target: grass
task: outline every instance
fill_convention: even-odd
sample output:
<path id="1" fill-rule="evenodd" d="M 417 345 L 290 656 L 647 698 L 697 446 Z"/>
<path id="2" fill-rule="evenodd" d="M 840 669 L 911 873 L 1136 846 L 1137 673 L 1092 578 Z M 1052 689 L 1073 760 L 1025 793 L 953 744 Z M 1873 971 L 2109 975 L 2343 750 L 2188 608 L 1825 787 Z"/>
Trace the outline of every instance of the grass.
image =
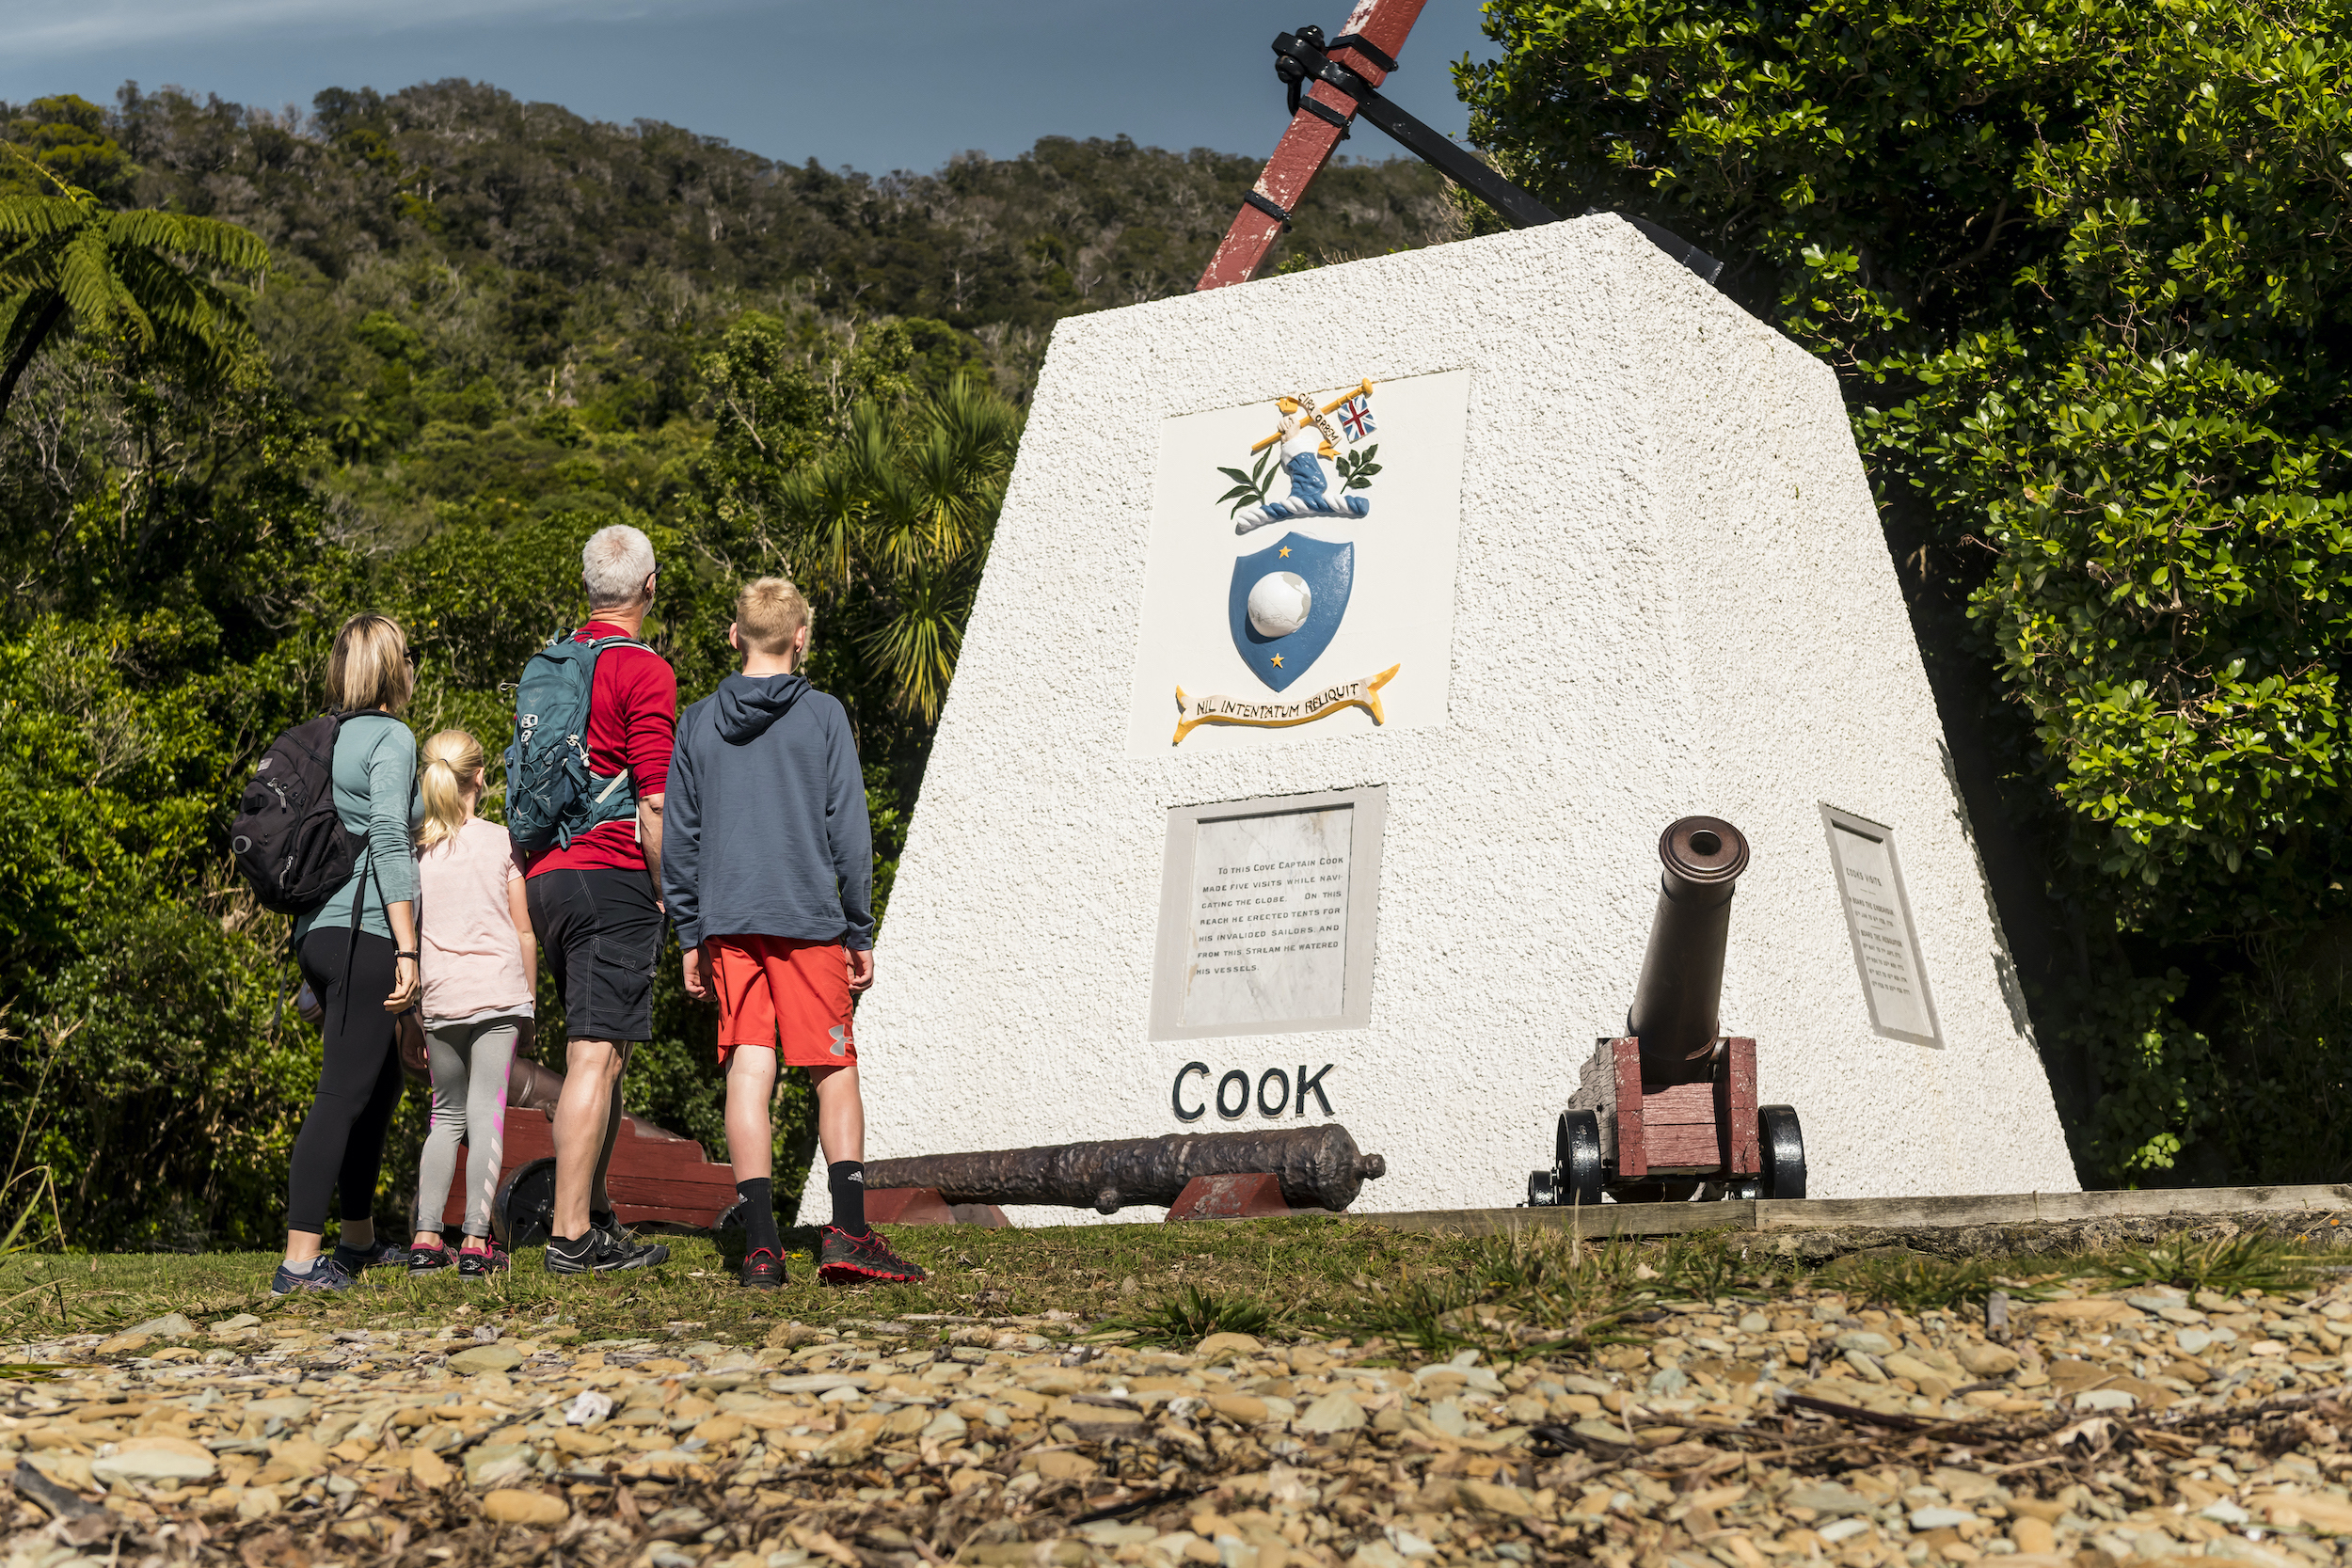
<path id="1" fill-rule="evenodd" d="M 2210 1290 L 2226 1293 L 2252 1288 L 2274 1291 L 2306 1283 L 2315 1273 L 2314 1260 L 2280 1240 L 2260 1234 L 2199 1243 L 2185 1240 L 2124 1255 L 2109 1266 L 2112 1276 L 2126 1282 L 2166 1285 L 2187 1291 Z"/>
<path id="2" fill-rule="evenodd" d="M 115 1330 L 175 1310 L 199 1322 L 246 1311 L 310 1328 L 414 1328 L 489 1323 L 535 1331 L 561 1325 L 584 1339 L 649 1336 L 756 1344 L 779 1325 L 930 1332 L 901 1317 L 1041 1319 L 1054 1333 L 1178 1345 L 1224 1329 L 1279 1337 L 1378 1338 L 1422 1356 L 1535 1344 L 1589 1351 L 1642 1335 L 1647 1321 L 1677 1303 L 1750 1303 L 1802 1284 L 1841 1291 L 1852 1301 L 1915 1311 L 1963 1307 L 1999 1288 L 2026 1300 L 2071 1281 L 2107 1288 L 2157 1283 L 2225 1291 L 2289 1288 L 2312 1277 L 2312 1265 L 2278 1242 L 2240 1240 L 2072 1257 L 1949 1260 L 1918 1255 L 1858 1256 L 1811 1271 L 1764 1252 L 1752 1237 L 1708 1233 L 1657 1242 L 1580 1242 L 1550 1228 L 1476 1238 L 1398 1231 L 1338 1217 L 1172 1226 L 1135 1224 L 1013 1230 L 897 1227 L 893 1243 L 932 1273 L 925 1284 L 829 1291 L 814 1283 L 808 1230 L 792 1235 L 791 1282 L 772 1293 L 740 1291 L 729 1259 L 707 1236 L 672 1237 L 673 1261 L 659 1270 L 584 1279 L 548 1276 L 534 1249 L 505 1277 L 483 1284 L 389 1271 L 345 1297 L 271 1299 L 265 1291 L 274 1254 L 12 1255 L 0 1259 L 0 1343 Z"/>
<path id="3" fill-rule="evenodd" d="M 2270 1236 L 2249 1235 L 2201 1242 L 2184 1239 L 2151 1248 L 2067 1257 L 2041 1256 L 1954 1259 L 1914 1254 L 1896 1257 L 1863 1254 L 1840 1260 L 1824 1271 L 1823 1281 L 1875 1302 L 1914 1311 L 1955 1307 L 2002 1290 L 2020 1302 L 2046 1298 L 2063 1284 L 2079 1283 L 2107 1288 L 2165 1287 L 2187 1291 L 2213 1290 L 2226 1294 L 2249 1289 L 2278 1291 L 2312 1284 L 2326 1261 Z"/>
<path id="4" fill-rule="evenodd" d="M 1972 1301 L 1982 1302 L 1994 1290 L 2008 1289 L 2012 1296 L 2029 1297 L 2038 1292 L 2032 1288 L 2010 1284 L 2016 1264 L 2010 1260 L 1951 1259 L 1915 1255 L 1908 1257 L 1857 1259 L 1829 1272 L 1839 1286 L 1872 1301 L 1912 1311 L 1953 1308 Z"/>
<path id="5" fill-rule="evenodd" d="M 1175 1295 L 1162 1294 L 1150 1307 L 1131 1317 L 1113 1317 L 1108 1326 L 1114 1330 L 1127 1329 L 1142 1341 L 1173 1345 L 1193 1343 L 1214 1333 L 1230 1332 L 1264 1336 L 1279 1328 L 1281 1315 L 1254 1300 L 1205 1291 L 1194 1285 L 1184 1285 Z"/>
<path id="6" fill-rule="evenodd" d="M 780 1291 L 742 1291 L 727 1255 L 707 1236 L 668 1237 L 674 1256 L 665 1268 L 582 1279 L 548 1276 L 536 1248 L 523 1252 L 510 1275 L 483 1284 L 385 1270 L 347 1297 L 271 1299 L 265 1291 L 275 1254 L 19 1256 L 0 1259 L 0 1341 L 119 1329 L 175 1310 L 200 1322 L 246 1311 L 326 1328 L 437 1326 L 459 1321 L 540 1324 L 556 1318 L 586 1338 L 673 1333 L 692 1338 L 757 1342 L 776 1324 L 794 1321 L 818 1327 L 920 1313 L 1004 1318 L 1062 1313 L 1068 1324 L 1104 1330 L 1118 1322 L 1158 1340 L 1189 1337 L 1200 1324 L 1263 1333 L 1279 1322 L 1332 1331 L 1357 1292 L 1350 1279 L 1367 1270 L 1386 1276 L 1459 1245 L 1336 1218 L 1188 1226 L 1113 1225 L 1016 1231 L 959 1227 L 893 1227 L 894 1245 L 932 1274 L 927 1284 L 830 1291 L 815 1284 L 810 1231 L 788 1236 L 790 1282 Z"/>

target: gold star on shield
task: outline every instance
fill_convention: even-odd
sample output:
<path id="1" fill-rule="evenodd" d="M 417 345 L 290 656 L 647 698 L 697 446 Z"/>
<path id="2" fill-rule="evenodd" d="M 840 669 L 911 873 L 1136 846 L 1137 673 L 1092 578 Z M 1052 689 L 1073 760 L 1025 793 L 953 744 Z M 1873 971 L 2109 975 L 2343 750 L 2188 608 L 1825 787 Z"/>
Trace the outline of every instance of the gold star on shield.
<path id="1" fill-rule="evenodd" d="M 1274 667 L 1280 668 L 1283 662 L 1282 656 L 1276 655 L 1272 657 L 1272 663 Z"/>
<path id="2" fill-rule="evenodd" d="M 1282 546 L 1279 552 L 1278 559 L 1286 559 L 1292 552 L 1290 546 Z"/>

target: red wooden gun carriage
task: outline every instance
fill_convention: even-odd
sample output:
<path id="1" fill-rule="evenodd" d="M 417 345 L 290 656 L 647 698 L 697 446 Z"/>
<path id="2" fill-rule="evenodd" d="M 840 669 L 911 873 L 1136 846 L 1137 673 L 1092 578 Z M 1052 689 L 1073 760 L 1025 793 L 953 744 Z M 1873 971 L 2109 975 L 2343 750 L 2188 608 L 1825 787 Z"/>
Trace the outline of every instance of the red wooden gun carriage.
<path id="1" fill-rule="evenodd" d="M 661 1225 L 696 1229 L 714 1228 L 738 1200 L 733 1172 L 728 1165 L 708 1161 L 700 1144 L 626 1113 L 607 1177 L 617 1217 L 626 1225 Z M 511 1072 L 502 1162 L 493 1212 L 493 1227 L 501 1243 L 510 1247 L 535 1244 L 546 1240 L 555 1200 L 552 1114 L 563 1085 L 563 1075 L 518 1056 Z M 465 1171 L 462 1160 L 443 1213 L 445 1227 L 461 1225 L 466 1208 Z"/>
<path id="2" fill-rule="evenodd" d="M 1788 1105 L 1758 1106 L 1755 1039 L 1719 1034 L 1718 1014 L 1734 884 L 1748 863 L 1748 845 L 1738 830 L 1724 819 L 1691 816 L 1669 825 L 1659 843 L 1663 873 L 1650 936 L 1624 1036 L 1600 1040 L 1604 1069 L 1573 1098 L 1599 1103 L 1572 1106 L 1558 1117 L 1553 1165 L 1530 1174 L 1529 1206 L 1733 1197 L 1803 1198 L 1806 1166 L 1797 1115 Z"/>

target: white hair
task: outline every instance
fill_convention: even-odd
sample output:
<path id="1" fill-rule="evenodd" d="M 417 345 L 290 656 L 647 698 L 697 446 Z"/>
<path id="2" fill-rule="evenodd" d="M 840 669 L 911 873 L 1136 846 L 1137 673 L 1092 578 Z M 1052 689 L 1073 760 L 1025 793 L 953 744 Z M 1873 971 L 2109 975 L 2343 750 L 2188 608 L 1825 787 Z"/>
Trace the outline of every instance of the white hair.
<path id="1" fill-rule="evenodd" d="M 656 568 L 655 553 L 647 536 L 635 527 L 618 523 L 596 531 L 587 542 L 582 551 L 583 579 L 592 609 L 614 608 L 634 603 Z"/>

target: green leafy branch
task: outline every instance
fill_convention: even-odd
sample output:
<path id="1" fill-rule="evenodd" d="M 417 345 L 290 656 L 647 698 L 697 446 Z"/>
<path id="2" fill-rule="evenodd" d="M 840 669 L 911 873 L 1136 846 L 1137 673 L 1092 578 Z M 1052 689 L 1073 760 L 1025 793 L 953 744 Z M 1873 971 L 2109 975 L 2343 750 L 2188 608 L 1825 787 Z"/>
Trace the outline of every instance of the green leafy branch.
<path id="1" fill-rule="evenodd" d="M 1336 468 L 1345 490 L 1368 489 L 1372 483 L 1371 476 L 1380 471 L 1382 467 L 1375 460 L 1379 444 L 1375 443 L 1364 448 L 1360 453 L 1352 451 L 1341 454 L 1336 461 Z"/>
<path id="2" fill-rule="evenodd" d="M 1218 471 L 1234 482 L 1233 487 L 1218 498 L 1219 503 L 1232 502 L 1228 517 L 1235 515 L 1247 506 L 1265 504 L 1267 488 L 1276 470 L 1279 448 L 1270 447 L 1256 459 L 1250 471 L 1246 473 L 1236 467 L 1221 467 Z"/>

